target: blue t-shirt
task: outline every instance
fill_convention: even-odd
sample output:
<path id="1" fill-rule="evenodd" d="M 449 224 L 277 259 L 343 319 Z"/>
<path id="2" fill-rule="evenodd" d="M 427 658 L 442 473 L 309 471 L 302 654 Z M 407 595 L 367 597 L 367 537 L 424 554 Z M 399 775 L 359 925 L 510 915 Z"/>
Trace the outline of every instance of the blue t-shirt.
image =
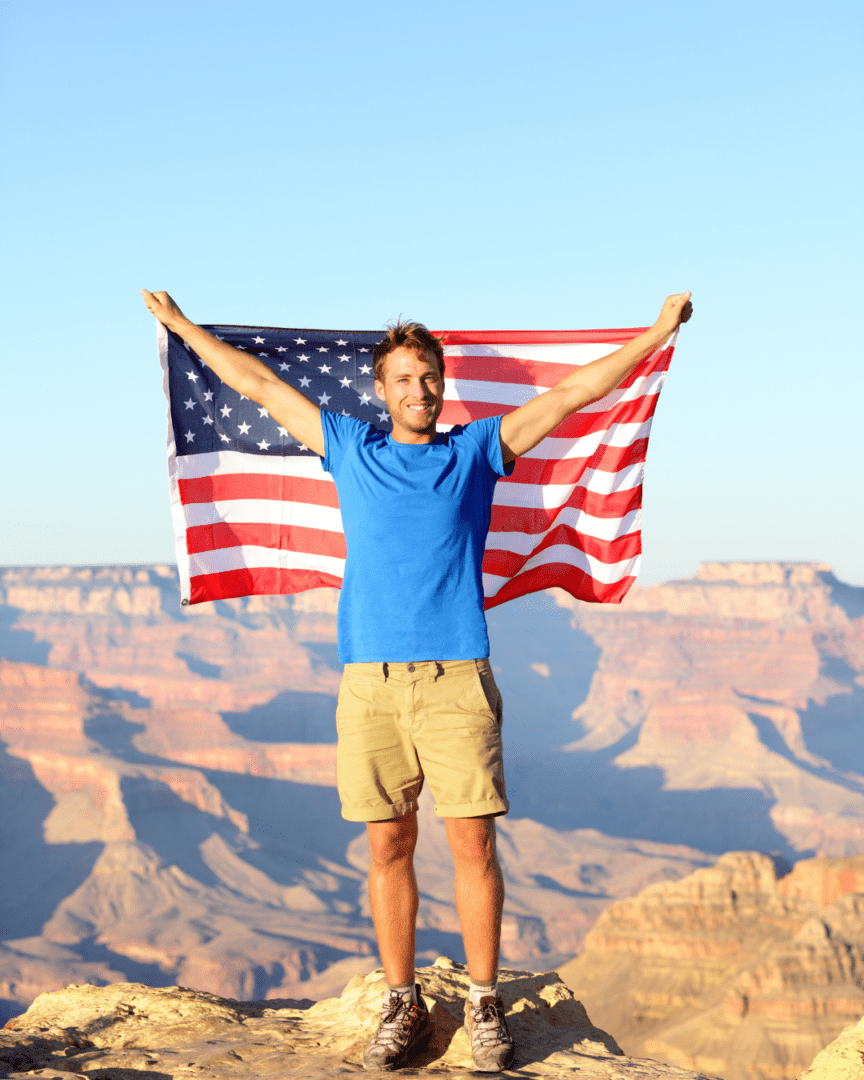
<path id="1" fill-rule="evenodd" d="M 430 444 L 404 444 L 361 420 L 321 410 L 326 450 L 323 465 L 336 481 L 347 547 L 347 560 L 338 613 L 339 657 L 344 662 L 481 659 L 489 655 L 481 566 L 490 519 L 493 492 L 497 478 L 512 471 L 512 465 L 504 466 L 499 437 L 500 417 L 482 419 L 440 435 Z"/>

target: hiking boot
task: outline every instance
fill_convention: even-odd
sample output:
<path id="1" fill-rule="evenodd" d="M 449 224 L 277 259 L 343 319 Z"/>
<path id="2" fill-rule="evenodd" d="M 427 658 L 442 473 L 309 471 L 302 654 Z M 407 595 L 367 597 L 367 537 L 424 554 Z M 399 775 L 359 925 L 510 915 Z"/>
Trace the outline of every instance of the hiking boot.
<path id="1" fill-rule="evenodd" d="M 489 995 L 481 998 L 478 1006 L 466 1000 L 464 1025 L 469 1037 L 475 1070 L 481 1072 L 500 1072 L 509 1067 L 514 1059 L 515 1052 L 512 1038 L 507 1027 L 502 1000 Z"/>
<path id="2" fill-rule="evenodd" d="M 416 1051 L 422 1048 L 431 1031 L 429 1012 L 420 994 L 419 984 L 417 990 L 418 1003 L 405 999 L 399 994 L 391 991 L 383 1002 L 380 1022 L 376 1034 L 367 1046 L 363 1055 L 363 1069 L 391 1070 L 399 1067 Z"/>

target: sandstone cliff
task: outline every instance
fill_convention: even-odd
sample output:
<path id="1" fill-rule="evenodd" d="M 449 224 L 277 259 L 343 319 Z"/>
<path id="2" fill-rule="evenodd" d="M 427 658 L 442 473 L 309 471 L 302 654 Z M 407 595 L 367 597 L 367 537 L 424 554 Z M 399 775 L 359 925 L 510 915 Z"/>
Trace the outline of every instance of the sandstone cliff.
<path id="1" fill-rule="evenodd" d="M 614 1032 L 626 1051 L 720 1074 L 727 1080 L 792 1080 L 837 1033 L 864 1013 L 864 857 L 804 860 L 780 877 L 774 860 L 752 853 L 732 853 L 681 881 L 653 885 L 634 898 L 616 902 L 604 912 L 588 935 L 581 955 L 559 970 L 601 1025 Z"/>
<path id="2" fill-rule="evenodd" d="M 660 814 L 684 817 L 678 839 L 714 850 L 711 820 L 723 846 L 781 851 L 794 858 L 806 853 L 836 856 L 864 852 L 864 590 L 844 585 L 822 564 L 704 564 L 694 579 L 631 591 L 620 607 L 579 604 L 560 592 L 555 599 L 573 612 L 574 624 L 593 638 L 602 651 L 586 700 L 572 713 L 579 730 L 567 748 L 634 773 L 632 812 L 641 816 L 644 837 L 663 830 Z M 658 769 L 665 798 L 657 797 L 648 777 Z M 733 838 L 734 820 L 744 825 Z"/>

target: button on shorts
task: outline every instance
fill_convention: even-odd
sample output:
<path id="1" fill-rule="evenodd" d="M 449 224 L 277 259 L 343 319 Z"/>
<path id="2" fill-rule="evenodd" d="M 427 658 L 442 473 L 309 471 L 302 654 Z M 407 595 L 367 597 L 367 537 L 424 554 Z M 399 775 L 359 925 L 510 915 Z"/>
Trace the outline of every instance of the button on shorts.
<path id="1" fill-rule="evenodd" d="M 343 817 L 354 822 L 391 820 L 417 810 L 419 794 L 426 779 L 436 802 L 435 811 L 441 817 L 470 817 L 505 814 L 508 810 L 503 770 L 501 697 L 487 659 L 448 661 L 419 661 L 412 663 L 346 663 L 337 706 L 337 782 Z"/>

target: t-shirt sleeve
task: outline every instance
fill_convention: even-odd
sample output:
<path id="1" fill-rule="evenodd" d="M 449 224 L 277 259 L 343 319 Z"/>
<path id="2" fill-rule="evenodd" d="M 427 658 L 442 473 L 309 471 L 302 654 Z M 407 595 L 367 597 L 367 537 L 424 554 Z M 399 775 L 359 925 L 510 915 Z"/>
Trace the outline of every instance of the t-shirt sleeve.
<path id="1" fill-rule="evenodd" d="M 500 438 L 500 430 L 501 416 L 496 416 L 479 419 L 471 422 L 464 428 L 465 433 L 475 439 L 482 449 L 488 464 L 493 473 L 498 477 L 511 475 L 515 466 L 515 460 L 504 464 Z"/>
<path id="2" fill-rule="evenodd" d="M 348 447 L 360 440 L 368 429 L 369 424 L 352 417 L 321 409 L 321 418 L 325 444 L 325 453 L 322 461 L 323 469 L 337 476 Z"/>

